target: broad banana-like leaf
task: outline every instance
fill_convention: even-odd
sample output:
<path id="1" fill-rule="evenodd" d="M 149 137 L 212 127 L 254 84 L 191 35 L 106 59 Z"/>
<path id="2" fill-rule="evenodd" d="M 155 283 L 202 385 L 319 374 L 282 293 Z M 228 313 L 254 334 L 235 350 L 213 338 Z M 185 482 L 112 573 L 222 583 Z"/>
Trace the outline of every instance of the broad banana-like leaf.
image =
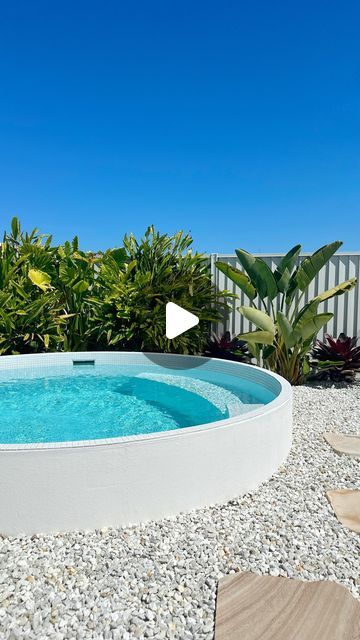
<path id="1" fill-rule="evenodd" d="M 296 263 L 298 257 L 301 250 L 301 245 L 296 245 L 283 257 L 277 268 L 274 273 L 274 277 L 276 281 L 279 292 L 285 293 L 287 291 L 292 273 L 294 267 Z"/>
<path id="2" fill-rule="evenodd" d="M 89 284 L 88 282 L 84 280 L 81 280 L 78 282 L 72 287 L 74 292 L 79 294 L 83 293 L 88 290 L 89 286 Z"/>
<path id="3" fill-rule="evenodd" d="M 118 266 L 123 266 L 126 262 L 127 258 L 127 254 L 125 248 L 117 248 L 115 249 L 109 250 L 109 253 L 113 259 L 114 259 Z"/>
<path id="4" fill-rule="evenodd" d="M 301 310 L 293 323 L 295 328 L 300 322 L 304 323 L 311 318 L 313 314 L 316 314 L 317 309 L 320 303 L 326 300 L 330 299 L 335 296 L 340 295 L 349 291 L 355 286 L 357 282 L 357 278 L 352 278 L 349 280 L 344 282 L 321 294 L 320 294 L 307 303 Z"/>
<path id="5" fill-rule="evenodd" d="M 294 330 L 301 333 L 301 326 L 306 324 L 314 315 L 316 315 L 319 304 L 324 301 L 352 290 L 357 285 L 357 278 L 352 278 L 317 296 L 307 303 L 301 310 L 295 319 L 294 324 Z"/>
<path id="6" fill-rule="evenodd" d="M 330 299 L 333 297 L 341 295 L 352 290 L 356 286 L 357 282 L 357 278 L 354 277 L 350 279 L 341 283 L 317 296 L 320 302 Z"/>
<path id="7" fill-rule="evenodd" d="M 28 276 L 32 283 L 37 286 L 45 292 L 50 288 L 51 284 L 51 280 L 50 276 L 46 273 L 42 271 L 34 269 L 29 269 Z"/>
<path id="8" fill-rule="evenodd" d="M 323 313 L 315 315 L 310 319 L 297 325 L 294 329 L 294 334 L 303 341 L 311 338 L 316 336 L 319 331 L 328 321 L 332 319 L 333 315 L 332 313 Z"/>
<path id="9" fill-rule="evenodd" d="M 294 335 L 293 328 L 287 317 L 279 310 L 277 313 L 277 320 L 279 331 L 284 340 L 286 348 L 292 348 L 296 343 L 296 336 Z"/>
<path id="10" fill-rule="evenodd" d="M 278 289 L 276 281 L 270 268 L 265 261 L 252 255 L 246 251 L 241 249 L 237 249 L 236 253 L 241 264 L 247 273 L 253 285 L 256 289 L 262 299 L 267 297 L 272 301 L 278 293 Z"/>
<path id="11" fill-rule="evenodd" d="M 304 292 L 305 290 L 318 273 L 343 243 L 340 241 L 336 241 L 331 244 L 325 245 L 315 252 L 313 255 L 306 258 L 301 262 L 296 274 L 296 282 L 300 290 Z"/>
<path id="12" fill-rule="evenodd" d="M 239 287 L 251 301 L 256 297 L 257 293 L 255 288 L 246 274 L 235 267 L 217 260 L 215 264 L 218 269 L 227 277 Z"/>
<path id="13" fill-rule="evenodd" d="M 271 332 L 274 336 L 275 332 L 275 326 L 270 316 L 264 312 L 253 307 L 241 306 L 239 308 L 240 313 L 247 319 L 258 327 L 259 329 Z"/>
<path id="14" fill-rule="evenodd" d="M 239 340 L 243 340 L 249 343 L 261 344 L 265 344 L 272 345 L 274 340 L 274 334 L 269 331 L 255 331 L 249 332 L 237 336 Z"/>
<path id="15" fill-rule="evenodd" d="M 296 317 L 293 323 L 294 330 L 300 323 L 305 323 L 313 317 L 317 313 L 318 307 L 321 301 L 316 297 L 306 304 L 300 311 Z"/>

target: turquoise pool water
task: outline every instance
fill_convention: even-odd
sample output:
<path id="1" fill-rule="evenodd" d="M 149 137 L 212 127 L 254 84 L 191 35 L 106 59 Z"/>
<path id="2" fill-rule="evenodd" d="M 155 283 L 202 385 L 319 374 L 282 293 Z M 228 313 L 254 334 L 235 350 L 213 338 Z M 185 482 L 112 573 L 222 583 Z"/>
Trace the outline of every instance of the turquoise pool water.
<path id="1" fill-rule="evenodd" d="M 16 370 L 12 372 L 0 370 L 0 444 L 12 444 L 90 440 L 144 434 L 184 428 L 217 421 L 249 411 L 274 400 L 275 394 L 260 385 L 241 378 L 199 369 L 175 370 L 160 367 L 137 365 L 97 365 L 93 367 L 58 368 L 52 367 Z"/>

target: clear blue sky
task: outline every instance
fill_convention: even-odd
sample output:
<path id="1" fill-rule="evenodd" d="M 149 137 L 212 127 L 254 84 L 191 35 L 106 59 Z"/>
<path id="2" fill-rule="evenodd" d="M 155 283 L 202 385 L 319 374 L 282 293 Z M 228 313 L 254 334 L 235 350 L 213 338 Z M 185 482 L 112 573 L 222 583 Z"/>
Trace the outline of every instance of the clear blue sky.
<path id="1" fill-rule="evenodd" d="M 198 250 L 230 252 L 239 245 L 252 251 L 281 251 L 300 241 L 306 251 L 337 238 L 345 241 L 344 250 L 360 250 L 360 2 L 333 1 L 173 0 L 38 2 L 0 1 L 0 229 L 6 227 L 12 215 L 18 215 L 25 226 L 53 232 L 57 242 L 78 234 L 85 250 L 119 245 L 125 231 L 140 233 L 152 222 L 162 231 L 191 230 Z"/>

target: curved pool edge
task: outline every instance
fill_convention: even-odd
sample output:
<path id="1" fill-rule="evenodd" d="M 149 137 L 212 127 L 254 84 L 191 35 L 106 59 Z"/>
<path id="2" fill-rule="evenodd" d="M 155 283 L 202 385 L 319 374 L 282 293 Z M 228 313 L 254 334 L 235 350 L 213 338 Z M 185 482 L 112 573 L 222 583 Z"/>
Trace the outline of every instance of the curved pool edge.
<path id="1" fill-rule="evenodd" d="M 269 478 L 284 461 L 290 449 L 292 433 L 292 392 L 290 384 L 275 374 L 253 366 L 221 360 L 211 359 L 215 367 L 259 371 L 262 375 L 277 381 L 281 388 L 279 396 L 263 407 L 245 414 L 210 424 L 170 431 L 101 440 L 72 442 L 40 443 L 25 445 L 0 445 L 0 532 L 7 535 L 47 533 L 77 529 L 86 530 L 110 526 L 119 526 L 162 518 L 223 502 L 253 490 Z M 115 359 L 135 355 L 123 352 L 83 352 L 55 355 L 72 361 L 76 357 L 98 356 L 102 354 Z M 155 354 L 161 358 L 182 361 L 201 357 Z M 34 356 L 1 356 L 0 362 L 1 369 L 5 363 L 3 358 L 34 358 Z M 35 358 L 43 364 L 42 354 L 36 354 Z"/>
<path id="2" fill-rule="evenodd" d="M 274 410 L 287 400 L 288 396 L 292 394 L 291 385 L 283 378 L 277 374 L 253 365 L 215 358 L 208 358 L 201 356 L 192 356 L 177 354 L 169 354 L 137 352 L 98 351 L 100 352 L 65 352 L 46 354 L 26 354 L 11 356 L 0 356 L 0 371 L 6 369 L 6 362 L 20 365 L 15 369 L 28 368 L 30 363 L 35 366 L 44 367 L 44 356 L 49 367 L 62 360 L 72 368 L 74 359 L 88 359 L 97 357 L 99 364 L 109 363 L 109 357 L 115 363 L 119 363 L 128 356 L 140 358 L 148 365 L 147 355 L 160 360 L 176 360 L 183 363 L 185 368 L 186 361 L 218 362 L 223 373 L 225 366 L 235 371 L 240 363 L 242 371 L 258 371 L 261 378 L 265 376 L 276 380 L 280 386 L 280 393 L 270 402 L 257 409 L 251 410 L 239 415 L 221 420 L 182 428 L 177 430 L 171 430 L 160 432 L 155 431 L 151 433 L 110 438 L 89 440 L 25 443 L 18 443 L 5 444 L 0 442 L 0 450 L 22 450 L 45 449 L 76 447 L 90 447 L 117 444 L 123 442 L 137 442 L 143 440 L 159 438 L 173 438 L 185 436 L 195 430 L 222 428 L 230 424 L 256 418 L 259 414 L 266 414 Z"/>

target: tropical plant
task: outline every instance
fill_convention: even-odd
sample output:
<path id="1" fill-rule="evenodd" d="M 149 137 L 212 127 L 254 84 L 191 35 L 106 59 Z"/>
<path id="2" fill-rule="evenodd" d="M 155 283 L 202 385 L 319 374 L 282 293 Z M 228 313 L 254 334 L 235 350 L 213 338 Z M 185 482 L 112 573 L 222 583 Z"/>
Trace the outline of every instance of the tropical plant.
<path id="1" fill-rule="evenodd" d="M 210 323 L 219 319 L 219 309 L 227 305 L 220 301 L 222 293 L 217 293 L 211 281 L 207 259 L 203 255 L 191 250 L 192 238 L 180 231 L 171 236 L 157 232 L 151 225 L 139 241 L 132 235 L 124 237 L 124 249 L 106 253 L 99 267 L 98 279 L 104 292 L 104 303 L 98 310 L 100 320 L 98 336 L 102 342 L 105 338 L 109 346 L 136 350 L 173 352 L 182 353 L 202 353 L 208 338 Z M 171 300 L 199 317 L 200 323 L 192 329 L 170 341 L 165 337 L 165 304 Z"/>
<path id="2" fill-rule="evenodd" d="M 224 262 L 216 262 L 217 268 L 233 281 L 246 295 L 250 301 L 250 306 L 239 306 L 240 313 L 255 326 L 255 330 L 239 335 L 239 339 L 246 341 L 250 351 L 259 363 L 283 376 L 293 384 L 301 384 L 309 373 L 309 351 L 318 332 L 334 315 L 328 312 L 319 312 L 320 303 L 349 291 L 356 285 L 356 278 L 352 278 L 316 296 L 304 305 L 304 299 L 310 283 L 342 244 L 339 240 L 322 247 L 312 255 L 305 258 L 298 264 L 301 245 L 294 246 L 281 260 L 276 269 L 272 271 L 266 262 L 242 249 L 235 250 L 244 272 Z"/>
<path id="3" fill-rule="evenodd" d="M 206 347 L 204 355 L 208 357 L 213 357 L 242 362 L 251 362 L 251 355 L 248 349 L 246 342 L 239 340 L 236 336 L 232 337 L 229 331 L 225 331 L 225 333 L 220 337 L 215 334 L 213 334 Z"/>
<path id="4" fill-rule="evenodd" d="M 210 323 L 219 319 L 219 310 L 227 306 L 212 286 L 207 259 L 202 255 L 191 251 L 192 238 L 178 231 L 174 236 L 160 235 L 151 226 L 139 242 L 133 235 L 124 237 L 124 246 L 100 253 L 82 252 L 76 238 L 59 246 L 53 246 L 51 236 L 40 234 L 35 228 L 30 234 L 22 232 L 19 221 L 14 217 L 11 226 L 11 233 L 5 233 L 0 248 L 0 354 L 36 352 L 46 350 L 126 349 L 168 351 L 183 353 L 202 353 L 206 342 Z M 165 303 L 172 300 L 200 317 L 201 324 L 170 342 L 165 336 Z"/>
<path id="5" fill-rule="evenodd" d="M 30 234 L 21 232 L 19 221 L 15 217 L 12 221 L 10 234 L 5 233 L 0 246 L 0 354 L 26 353 L 56 349 L 59 340 L 57 316 L 60 313 L 56 293 L 51 285 L 48 273 L 52 271 L 53 253 L 50 236 L 40 235 L 35 228 Z"/>
<path id="6" fill-rule="evenodd" d="M 54 283 L 57 289 L 59 303 L 61 307 L 61 312 L 58 316 L 64 351 L 76 351 L 86 350 L 94 347 L 95 317 L 95 307 L 101 297 L 100 283 L 96 280 L 97 268 L 102 258 L 101 254 L 86 253 L 79 250 L 77 237 L 57 248 L 55 255 L 56 280 Z"/>
<path id="7" fill-rule="evenodd" d="M 357 337 L 348 337 L 344 333 L 340 333 L 339 337 L 335 338 L 326 333 L 324 342 L 317 339 L 312 352 L 312 356 L 311 365 L 313 369 L 313 374 L 315 378 L 323 380 L 329 380 L 339 382 L 347 382 L 351 383 L 355 381 L 356 374 L 360 369 L 360 346 L 357 346 Z"/>
<path id="8" fill-rule="evenodd" d="M 0 353 L 23 353 L 47 350 L 84 350 L 90 345 L 93 329 L 94 305 L 90 298 L 96 288 L 95 266 L 98 258 L 92 254 L 79 251 L 77 238 L 58 247 L 51 246 L 52 237 L 40 234 L 36 228 L 30 233 L 22 233 L 19 221 L 14 217 L 11 226 L 11 233 L 5 233 L 0 249 Z"/>

